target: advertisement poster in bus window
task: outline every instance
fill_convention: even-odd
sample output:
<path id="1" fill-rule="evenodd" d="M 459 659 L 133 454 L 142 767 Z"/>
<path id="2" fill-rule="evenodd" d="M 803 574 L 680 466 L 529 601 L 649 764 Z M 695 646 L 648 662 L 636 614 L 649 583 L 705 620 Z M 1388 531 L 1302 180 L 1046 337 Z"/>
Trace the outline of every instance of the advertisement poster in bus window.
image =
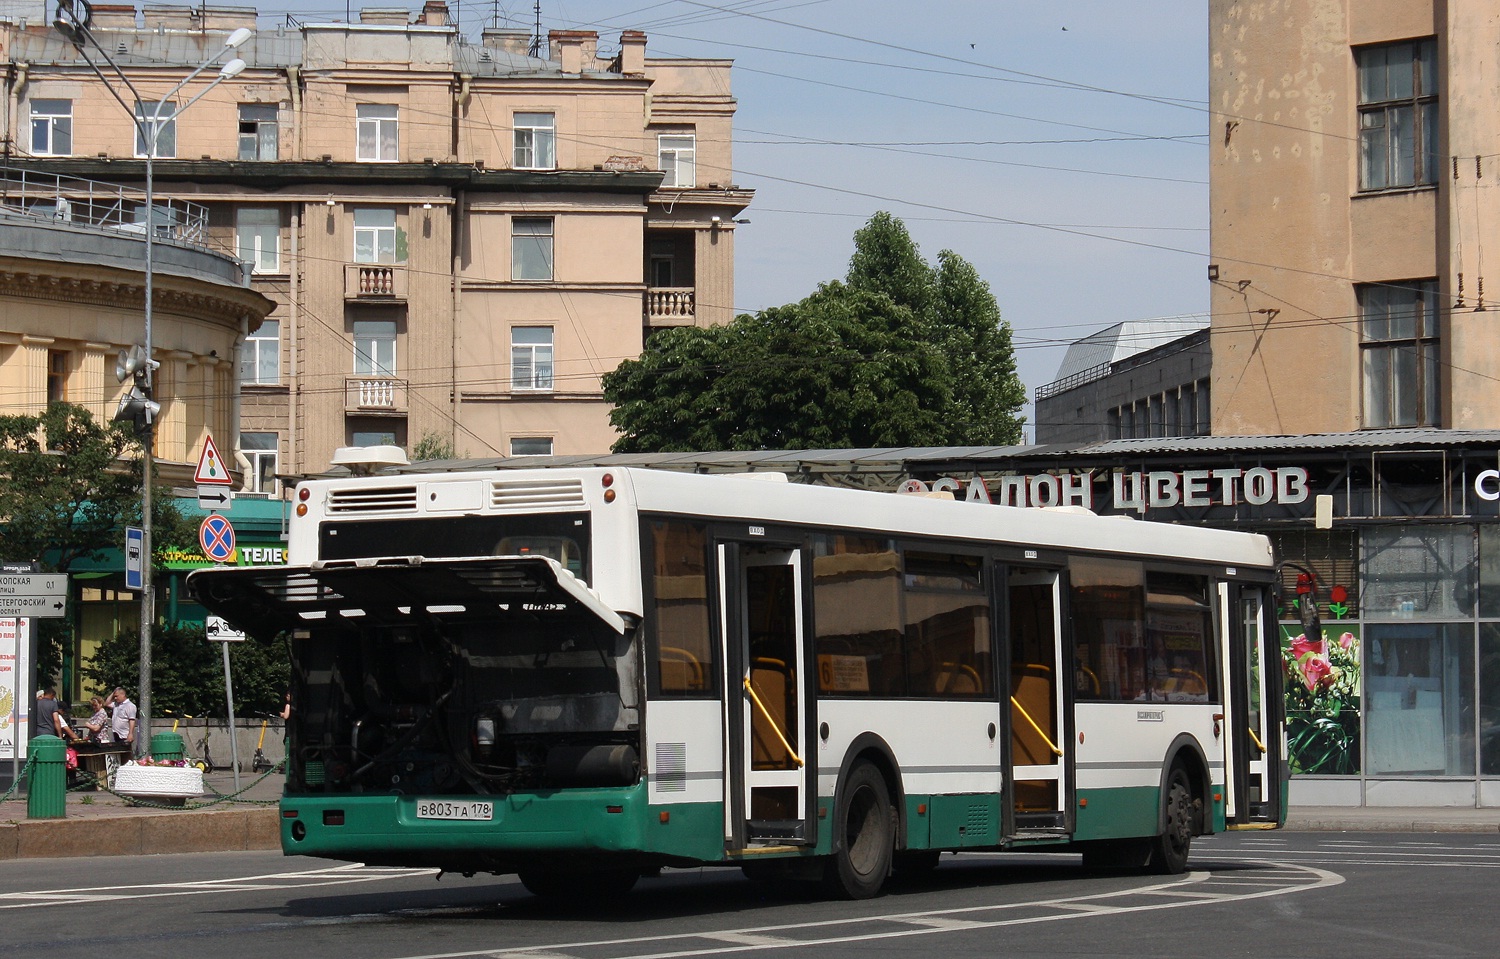
<path id="1" fill-rule="evenodd" d="M 1352 623 L 1324 620 L 1321 637 L 1310 641 L 1298 624 L 1282 624 L 1281 641 L 1286 683 L 1286 718 L 1289 758 L 1293 774 L 1314 775 L 1352 775 L 1360 773 L 1360 627 Z"/>

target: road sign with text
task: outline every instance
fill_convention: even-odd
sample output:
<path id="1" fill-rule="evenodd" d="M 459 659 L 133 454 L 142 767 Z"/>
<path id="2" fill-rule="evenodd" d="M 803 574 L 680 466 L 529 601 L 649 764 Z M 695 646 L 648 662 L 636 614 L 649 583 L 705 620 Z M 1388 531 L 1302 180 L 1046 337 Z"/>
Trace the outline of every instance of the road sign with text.
<path id="1" fill-rule="evenodd" d="M 64 574 L 0 574 L 0 617 L 62 618 L 65 614 L 68 577 Z"/>

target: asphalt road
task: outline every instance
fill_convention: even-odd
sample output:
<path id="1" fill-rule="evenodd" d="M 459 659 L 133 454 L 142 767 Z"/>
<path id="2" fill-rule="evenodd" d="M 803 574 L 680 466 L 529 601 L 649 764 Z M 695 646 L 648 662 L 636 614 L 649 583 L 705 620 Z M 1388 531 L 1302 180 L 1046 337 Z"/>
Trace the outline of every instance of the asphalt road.
<path id="1" fill-rule="evenodd" d="M 11 861 L 0 872 L 0 954 L 55 959 L 115 957 L 240 959 L 260 956 L 378 959 L 478 956 L 536 959 L 665 959 L 671 957 L 763 955 L 851 959 L 879 956 L 1012 957 L 1401 957 L 1495 956 L 1491 906 L 1500 890 L 1500 836 L 1478 834 L 1422 835 L 1255 833 L 1200 839 L 1186 877 L 1085 873 L 1075 855 L 977 855 L 946 858 L 939 871 L 921 882 L 896 883 L 881 899 L 857 903 L 825 902 L 813 895 L 750 883 L 733 870 L 669 870 L 617 902 L 600 902 L 582 887 L 575 903 L 557 904 L 535 900 L 511 878 L 444 876 L 408 870 L 379 870 L 257 853 Z"/>

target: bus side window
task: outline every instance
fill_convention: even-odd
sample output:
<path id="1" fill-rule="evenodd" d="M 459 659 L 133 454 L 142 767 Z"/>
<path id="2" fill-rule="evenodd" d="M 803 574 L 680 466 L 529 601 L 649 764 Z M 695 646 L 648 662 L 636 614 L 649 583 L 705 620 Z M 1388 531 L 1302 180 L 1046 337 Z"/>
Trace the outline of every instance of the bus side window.
<path id="1" fill-rule="evenodd" d="M 714 695 L 716 667 L 708 603 L 708 546 L 705 526 L 677 521 L 651 521 L 647 536 L 652 550 L 651 602 L 647 620 L 655 685 L 662 696 L 695 697 Z"/>

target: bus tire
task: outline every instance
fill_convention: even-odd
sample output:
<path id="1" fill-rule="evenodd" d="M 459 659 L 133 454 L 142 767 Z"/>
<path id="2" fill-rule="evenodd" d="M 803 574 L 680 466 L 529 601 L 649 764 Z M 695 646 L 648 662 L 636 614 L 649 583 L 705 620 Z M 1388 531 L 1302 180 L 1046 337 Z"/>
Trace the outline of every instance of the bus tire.
<path id="1" fill-rule="evenodd" d="M 855 900 L 871 898 L 879 894 L 891 870 L 895 845 L 896 816 L 884 778 L 873 765 L 862 761 L 852 767 L 836 798 L 832 837 L 832 854 L 824 869 L 823 884 L 825 891 L 834 898 Z"/>
<path id="2" fill-rule="evenodd" d="M 1189 778 L 1182 766 L 1174 765 L 1166 781 L 1163 798 L 1164 805 L 1163 832 L 1153 839 L 1148 869 L 1156 874 L 1177 875 L 1186 870 L 1195 823 L 1195 802 Z"/>
<path id="3" fill-rule="evenodd" d="M 633 888 L 640 876 L 639 870 L 605 869 L 583 872 L 570 872 L 526 869 L 519 872 L 518 877 L 523 886 L 536 897 L 551 900 L 587 898 L 596 901 L 607 901 L 613 897 L 625 895 Z"/>

